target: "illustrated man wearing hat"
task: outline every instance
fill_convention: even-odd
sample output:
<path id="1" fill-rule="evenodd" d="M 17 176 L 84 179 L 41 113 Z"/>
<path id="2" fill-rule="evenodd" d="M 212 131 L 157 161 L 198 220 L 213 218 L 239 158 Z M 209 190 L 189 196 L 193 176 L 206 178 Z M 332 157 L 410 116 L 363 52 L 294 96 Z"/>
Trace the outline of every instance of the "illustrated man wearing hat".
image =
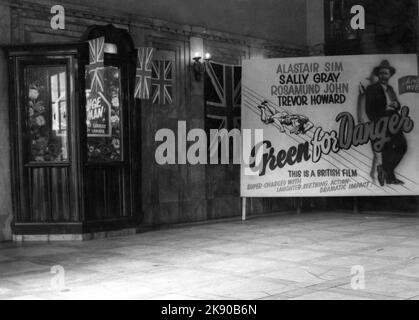
<path id="1" fill-rule="evenodd" d="M 393 88 L 388 83 L 390 78 L 396 73 L 396 69 L 390 65 L 388 61 L 384 60 L 375 68 L 373 72 L 378 78 L 378 82 L 369 86 L 366 91 L 366 114 L 370 120 L 376 123 L 383 117 L 389 117 L 395 113 L 398 113 L 401 107 L 400 103 Z M 387 131 L 387 135 L 390 139 L 384 146 L 381 152 L 382 163 L 377 168 L 379 182 L 382 187 L 385 184 L 401 185 L 405 183 L 396 177 L 394 171 L 401 161 L 407 150 L 407 143 L 403 133 L 400 131 L 395 134 L 391 134 Z"/>

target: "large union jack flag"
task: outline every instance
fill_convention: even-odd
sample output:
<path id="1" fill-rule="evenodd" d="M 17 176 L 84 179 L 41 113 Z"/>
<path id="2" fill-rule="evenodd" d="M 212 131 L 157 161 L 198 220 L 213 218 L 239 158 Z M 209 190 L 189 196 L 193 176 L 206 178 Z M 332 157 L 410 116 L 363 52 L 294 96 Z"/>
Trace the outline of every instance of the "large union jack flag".
<path id="1" fill-rule="evenodd" d="M 163 61 L 154 61 L 152 64 L 152 92 L 151 99 L 153 104 L 173 104 L 173 65 L 172 61 L 165 60 Z"/>
<path id="2" fill-rule="evenodd" d="M 88 41 L 89 45 L 89 64 L 86 68 L 90 78 L 90 88 L 92 92 L 104 92 L 104 50 L 105 40 L 104 36 L 99 38 L 93 39 Z"/>
<path id="3" fill-rule="evenodd" d="M 142 99 L 149 99 L 150 97 L 151 82 L 152 72 L 152 60 L 154 53 L 154 49 L 148 47 L 138 48 L 138 53 L 136 75 L 135 98 Z"/>
<path id="4" fill-rule="evenodd" d="M 241 125 L 240 121 L 241 117 L 241 66 L 228 65 L 211 62 L 206 63 L 205 90 L 206 127 L 207 130 L 214 129 L 225 129 L 230 130 L 235 128 L 240 129 Z"/>

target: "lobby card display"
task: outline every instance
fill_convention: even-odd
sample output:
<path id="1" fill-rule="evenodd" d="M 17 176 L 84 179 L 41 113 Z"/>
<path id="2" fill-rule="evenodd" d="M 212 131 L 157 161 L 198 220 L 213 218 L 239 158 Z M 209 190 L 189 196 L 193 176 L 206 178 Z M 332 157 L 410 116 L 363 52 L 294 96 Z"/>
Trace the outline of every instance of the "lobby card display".
<path id="1" fill-rule="evenodd" d="M 307 197 L 419 195 L 419 150 L 417 61 L 416 55 L 363 55 L 359 56 L 344 56 L 245 60 L 243 65 L 242 112 L 242 129 L 263 129 L 263 140 L 252 139 L 252 143 L 243 142 L 243 160 L 241 174 L 241 195 L 247 197 Z"/>

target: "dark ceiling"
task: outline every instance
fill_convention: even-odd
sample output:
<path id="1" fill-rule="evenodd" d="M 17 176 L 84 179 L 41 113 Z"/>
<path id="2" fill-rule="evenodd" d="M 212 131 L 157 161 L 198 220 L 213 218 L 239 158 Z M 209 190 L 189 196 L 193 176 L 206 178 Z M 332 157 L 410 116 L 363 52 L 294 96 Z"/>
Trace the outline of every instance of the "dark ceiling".
<path id="1" fill-rule="evenodd" d="M 93 6 L 115 10 L 124 11 L 131 14 L 146 17 L 150 17 L 178 23 L 205 27 L 209 29 L 245 35 L 266 39 L 279 40 L 299 44 L 305 44 L 306 24 L 305 20 L 306 14 L 306 0 L 88 0 L 74 0 L 70 3 Z"/>

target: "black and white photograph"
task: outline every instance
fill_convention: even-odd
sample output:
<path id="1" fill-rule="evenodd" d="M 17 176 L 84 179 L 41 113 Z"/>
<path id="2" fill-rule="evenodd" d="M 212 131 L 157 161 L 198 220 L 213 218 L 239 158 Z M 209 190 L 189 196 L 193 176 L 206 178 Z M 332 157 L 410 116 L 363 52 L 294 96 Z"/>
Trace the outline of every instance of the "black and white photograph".
<path id="1" fill-rule="evenodd" d="M 266 319 L 267 303 L 294 300 L 419 300 L 419 0 L 0 0 L 0 300 L 123 300 L 148 301 L 150 319 L 175 319 L 225 317 Z"/>

